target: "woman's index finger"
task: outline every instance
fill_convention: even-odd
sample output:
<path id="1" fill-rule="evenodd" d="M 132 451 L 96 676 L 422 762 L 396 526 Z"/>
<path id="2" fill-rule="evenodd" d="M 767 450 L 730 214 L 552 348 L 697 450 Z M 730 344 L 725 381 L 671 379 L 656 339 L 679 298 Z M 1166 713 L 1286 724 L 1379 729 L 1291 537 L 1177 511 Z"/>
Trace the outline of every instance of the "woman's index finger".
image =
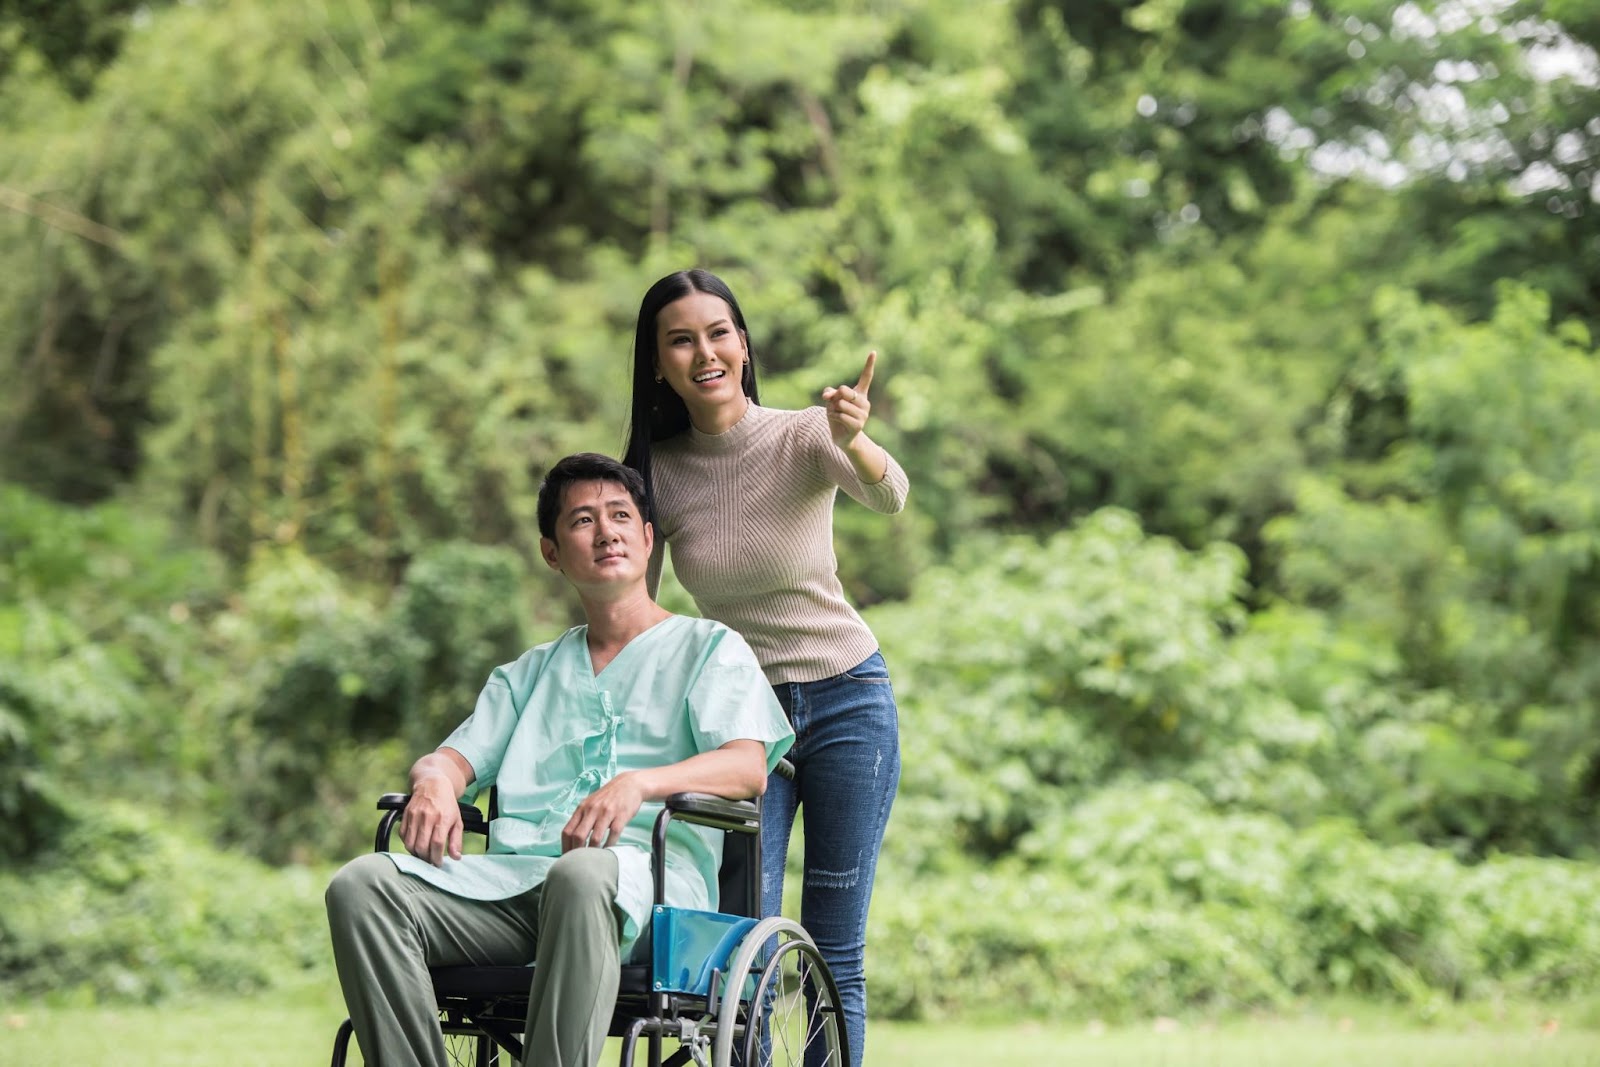
<path id="1" fill-rule="evenodd" d="M 863 370 L 854 389 L 861 393 L 866 393 L 870 388 L 875 368 L 876 352 L 871 350 L 866 359 Z"/>

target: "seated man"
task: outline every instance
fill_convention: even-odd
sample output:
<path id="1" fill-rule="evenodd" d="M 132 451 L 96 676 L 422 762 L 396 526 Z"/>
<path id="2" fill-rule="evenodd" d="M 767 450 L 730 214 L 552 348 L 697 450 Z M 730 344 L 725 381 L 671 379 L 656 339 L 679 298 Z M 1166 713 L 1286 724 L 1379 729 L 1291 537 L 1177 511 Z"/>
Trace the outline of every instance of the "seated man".
<path id="1" fill-rule="evenodd" d="M 401 822 L 401 836 L 411 855 L 372 854 L 345 865 L 329 885 L 327 903 L 338 974 L 362 1054 L 369 1065 L 445 1064 L 445 1053 L 427 970 L 432 965 L 536 963 L 525 1035 L 528 1065 L 594 1065 L 601 1053 L 616 997 L 622 959 L 648 923 L 653 894 L 649 852 L 653 823 L 663 798 L 687 790 L 743 799 L 757 795 L 794 736 L 751 650 L 736 633 L 713 621 L 673 615 L 648 597 L 645 574 L 654 538 L 638 473 L 602 455 L 580 454 L 558 461 L 540 487 L 537 506 L 542 555 L 577 589 L 588 621 L 492 672 L 470 717 L 411 769 L 411 799 Z M 675 821 L 668 838 L 667 901 L 680 907 L 713 908 L 721 833 Z M 498 809 L 487 854 L 462 856 L 458 798 L 498 783 Z"/>

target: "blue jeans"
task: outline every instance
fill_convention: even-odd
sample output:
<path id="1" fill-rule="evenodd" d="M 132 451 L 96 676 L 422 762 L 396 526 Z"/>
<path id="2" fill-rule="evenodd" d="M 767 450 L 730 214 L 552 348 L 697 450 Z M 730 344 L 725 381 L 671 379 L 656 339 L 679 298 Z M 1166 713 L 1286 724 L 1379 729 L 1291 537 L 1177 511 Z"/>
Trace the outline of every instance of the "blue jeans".
<path id="1" fill-rule="evenodd" d="M 813 682 L 779 684 L 773 688 L 795 731 L 797 739 L 787 755 L 798 771 L 794 783 L 772 775 L 762 804 L 763 913 L 769 916 L 781 913 L 787 849 L 797 808 L 804 819 L 804 876 L 799 920 L 816 942 L 837 983 L 844 1011 L 852 1067 L 863 1067 L 866 1027 L 864 958 L 866 922 L 879 850 L 898 784 L 900 769 L 897 710 L 887 669 L 881 654 L 876 653 L 844 674 Z"/>

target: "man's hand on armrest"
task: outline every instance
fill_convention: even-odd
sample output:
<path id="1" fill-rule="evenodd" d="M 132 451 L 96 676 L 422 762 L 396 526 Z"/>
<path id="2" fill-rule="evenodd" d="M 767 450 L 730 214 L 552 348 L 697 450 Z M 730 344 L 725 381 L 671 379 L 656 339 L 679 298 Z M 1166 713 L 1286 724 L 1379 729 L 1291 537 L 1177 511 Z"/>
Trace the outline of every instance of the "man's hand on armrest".
<path id="1" fill-rule="evenodd" d="M 436 866 L 441 866 L 445 853 L 454 859 L 461 859 L 463 826 L 457 802 L 475 776 L 472 767 L 460 753 L 447 746 L 418 759 L 411 769 L 411 798 L 401 819 L 401 839 L 410 853 Z"/>
<path id="2" fill-rule="evenodd" d="M 681 792 L 700 792 L 739 800 L 762 794 L 766 784 L 766 748 L 761 741 L 741 739 L 667 766 L 619 774 L 581 802 L 562 831 L 562 852 L 587 846 L 609 847 L 618 841 L 624 828 L 646 801 L 657 801 Z"/>

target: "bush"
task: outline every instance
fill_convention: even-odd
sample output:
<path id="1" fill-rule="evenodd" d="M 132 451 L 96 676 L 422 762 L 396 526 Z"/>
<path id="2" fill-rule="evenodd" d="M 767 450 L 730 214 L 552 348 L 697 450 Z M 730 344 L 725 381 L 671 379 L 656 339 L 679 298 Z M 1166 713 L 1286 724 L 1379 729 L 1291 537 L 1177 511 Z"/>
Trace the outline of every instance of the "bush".
<path id="1" fill-rule="evenodd" d="M 80 1001 L 121 1000 L 154 1001 L 188 990 L 241 994 L 266 987 L 287 975 L 327 963 L 329 952 L 321 899 L 324 877 L 302 867 L 276 871 L 238 855 L 216 851 L 156 814 L 115 804 L 72 826 L 35 864 L 22 871 L 0 873 L 0 990 L 5 997 L 47 995 Z"/>
<path id="2" fill-rule="evenodd" d="M 893 671 L 906 731 L 901 808 L 914 816 L 888 847 L 918 852 L 918 862 L 936 866 L 963 854 L 992 859 L 1005 855 L 1050 815 L 1123 778 L 1175 778 L 1198 786 L 1212 800 L 1277 810 L 1314 808 L 1315 782 L 1309 782 L 1300 761 L 1325 738 L 1317 720 L 1272 692 L 1273 665 L 1236 639 L 1243 627 L 1244 556 L 1228 545 L 1191 553 L 1167 538 L 1147 537 L 1129 513 L 1106 509 L 1043 541 L 1020 537 L 972 543 L 971 560 L 926 574 L 912 600 L 878 608 L 869 615 Z"/>
<path id="3" fill-rule="evenodd" d="M 217 753 L 211 806 L 227 839 L 276 862 L 339 859 L 360 848 L 371 827 L 371 800 L 381 791 L 403 787 L 409 762 L 435 746 L 472 711 L 476 694 L 494 666 L 513 660 L 524 648 L 521 623 L 522 577 L 516 554 L 506 549 L 451 543 L 434 546 L 414 560 L 391 605 L 379 606 L 368 592 L 292 547 L 259 554 L 239 602 L 214 627 L 233 671 L 211 695 L 212 715 L 227 724 L 231 743 Z"/>
<path id="4" fill-rule="evenodd" d="M 414 637 L 386 624 L 379 609 L 354 587 L 295 548 L 261 553 L 234 608 L 212 626 L 230 671 L 205 697 L 208 715 L 221 727 L 228 742 L 209 753 L 215 764 L 207 807 L 226 840 L 272 862 L 333 859 L 361 846 L 351 806 L 357 799 L 369 806 L 372 794 L 365 779 L 347 777 L 350 766 L 380 754 L 393 763 L 389 784 L 402 785 L 406 756 L 397 751 L 408 707 L 414 699 L 419 644 Z"/>
<path id="5" fill-rule="evenodd" d="M 193 605 L 212 598 L 218 578 L 215 559 L 177 544 L 166 522 L 113 503 L 82 510 L 51 502 L 16 486 L 0 485 L 0 848 L 10 860 L 25 859 L 70 815 L 61 799 L 72 790 L 118 788 L 165 800 L 182 791 L 185 767 L 173 756 L 185 731 L 175 691 L 206 678 L 195 627 L 186 626 Z"/>
<path id="6" fill-rule="evenodd" d="M 1230 1009 L 1288 1003 L 1291 993 L 1282 952 L 1295 943 L 1288 919 L 1214 905 L 1191 906 L 1114 900 L 1056 873 L 1026 873 L 1002 869 L 918 880 L 918 892 L 881 893 L 869 924 L 871 1012 L 884 1018 L 925 1019 L 959 1016 L 984 1018 L 1145 1017 L 1193 1008 Z"/>
<path id="7" fill-rule="evenodd" d="M 1591 919 L 1600 909 L 1600 873 L 1593 865 L 1516 856 L 1467 866 L 1442 849 L 1374 844 L 1349 822 L 1327 822 L 1302 832 L 1274 815 L 1218 812 L 1193 788 L 1170 782 L 1108 788 L 1035 830 L 1012 856 L 987 868 L 911 873 L 887 856 L 869 931 L 872 1011 L 895 1018 L 931 1018 L 949 1014 L 1132 1017 L 1163 1013 L 1281 1007 L 1295 998 L 1344 992 L 1393 998 L 1425 1007 L 1439 1000 L 1514 995 L 1550 996 L 1600 993 L 1600 933 Z"/>
<path id="8" fill-rule="evenodd" d="M 392 629 L 413 636 L 418 645 L 417 699 L 412 703 L 404 732 L 408 744 L 419 752 L 438 744 L 471 710 L 492 668 L 515 659 L 525 649 L 521 560 L 510 549 L 446 541 L 430 547 L 409 564 L 390 614 Z"/>

